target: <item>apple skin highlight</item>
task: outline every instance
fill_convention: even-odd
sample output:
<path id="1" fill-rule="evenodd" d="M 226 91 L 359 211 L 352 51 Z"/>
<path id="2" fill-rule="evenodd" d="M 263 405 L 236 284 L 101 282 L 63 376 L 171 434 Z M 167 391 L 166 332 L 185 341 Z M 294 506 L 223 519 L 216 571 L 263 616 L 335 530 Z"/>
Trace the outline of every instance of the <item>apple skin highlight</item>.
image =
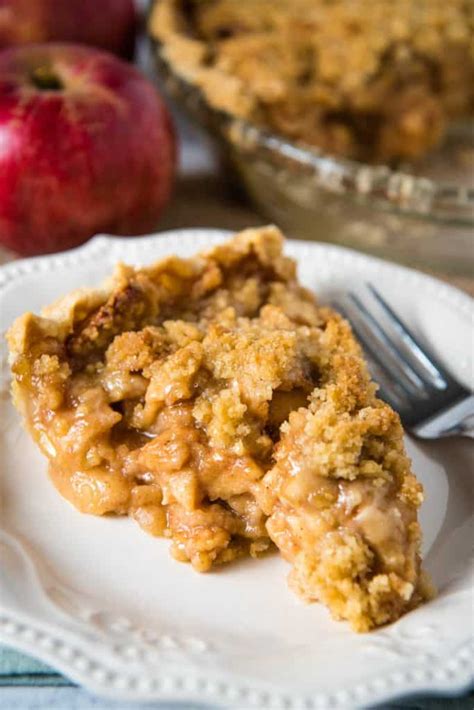
<path id="1" fill-rule="evenodd" d="M 76 45 L 51 43 L 14 48 L 0 52 L 0 243 L 22 255 L 33 255 L 71 248 L 99 232 L 131 236 L 153 230 L 172 190 L 176 161 L 176 140 L 170 115 L 154 86 L 134 67 L 105 52 Z"/>

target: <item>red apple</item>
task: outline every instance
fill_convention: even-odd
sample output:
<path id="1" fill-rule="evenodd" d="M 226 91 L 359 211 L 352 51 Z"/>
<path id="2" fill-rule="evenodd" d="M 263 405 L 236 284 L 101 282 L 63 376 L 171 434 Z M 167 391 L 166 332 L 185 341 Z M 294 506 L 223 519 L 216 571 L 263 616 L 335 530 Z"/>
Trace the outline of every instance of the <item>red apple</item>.
<path id="1" fill-rule="evenodd" d="M 0 49 L 19 44 L 55 41 L 69 41 L 93 45 L 123 56 L 130 58 L 133 53 L 136 25 L 136 14 L 133 0 L 0 0 Z"/>
<path id="2" fill-rule="evenodd" d="M 96 233 L 137 234 L 153 230 L 171 192 L 175 166 L 175 138 L 170 116 L 155 88 L 137 69 L 108 53 L 72 44 L 49 44 L 18 47 L 0 52 L 0 242 L 23 255 L 44 253 L 69 248 L 82 242 Z"/>

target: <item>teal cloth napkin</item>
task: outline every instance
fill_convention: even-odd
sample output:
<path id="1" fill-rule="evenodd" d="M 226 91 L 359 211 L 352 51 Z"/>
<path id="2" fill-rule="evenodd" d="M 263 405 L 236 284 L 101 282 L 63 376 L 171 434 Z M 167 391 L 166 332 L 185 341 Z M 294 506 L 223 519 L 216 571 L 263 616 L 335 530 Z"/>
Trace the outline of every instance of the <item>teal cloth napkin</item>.
<path id="1" fill-rule="evenodd" d="M 71 685 L 70 681 L 65 678 L 43 663 L 7 647 L 0 646 L 0 686 L 58 686 Z M 1 704 L 1 694 L 0 696 L 0 706 Z"/>

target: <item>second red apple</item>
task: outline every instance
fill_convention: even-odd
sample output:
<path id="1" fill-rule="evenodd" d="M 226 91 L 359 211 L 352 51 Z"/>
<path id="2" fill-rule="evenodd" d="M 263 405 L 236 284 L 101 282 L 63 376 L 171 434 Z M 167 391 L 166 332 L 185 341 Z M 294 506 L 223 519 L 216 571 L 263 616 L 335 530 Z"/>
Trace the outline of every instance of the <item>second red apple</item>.
<path id="1" fill-rule="evenodd" d="M 133 0 L 0 0 L 0 49 L 11 46 L 32 43 L 55 41 L 68 41 L 92 45 L 120 55 L 127 58 L 131 58 L 134 46 L 136 26 L 136 13 Z"/>

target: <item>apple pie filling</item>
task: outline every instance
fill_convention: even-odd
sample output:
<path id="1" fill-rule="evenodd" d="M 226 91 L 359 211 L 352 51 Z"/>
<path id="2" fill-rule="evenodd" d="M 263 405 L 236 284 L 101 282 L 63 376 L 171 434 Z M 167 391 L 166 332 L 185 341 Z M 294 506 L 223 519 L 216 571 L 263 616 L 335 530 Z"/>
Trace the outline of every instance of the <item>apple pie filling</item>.
<path id="1" fill-rule="evenodd" d="M 75 292 L 44 310 L 42 316 L 24 314 L 9 331 L 15 401 L 37 443 L 50 461 L 50 476 L 60 493 L 84 513 L 129 515 L 149 534 L 170 538 L 172 555 L 202 572 L 247 553 L 255 557 L 276 546 L 292 565 L 291 586 L 306 599 L 325 602 L 335 617 L 349 619 L 354 629 L 365 630 L 395 619 L 421 601 L 430 591 L 420 567 L 418 511 L 423 491 L 410 470 L 398 416 L 377 397 L 349 325 L 333 310 L 319 306 L 313 295 L 297 283 L 294 263 L 282 255 L 282 237 L 275 228 L 248 230 L 210 252 L 191 259 L 169 258 L 141 270 L 121 265 L 102 290 Z"/>

